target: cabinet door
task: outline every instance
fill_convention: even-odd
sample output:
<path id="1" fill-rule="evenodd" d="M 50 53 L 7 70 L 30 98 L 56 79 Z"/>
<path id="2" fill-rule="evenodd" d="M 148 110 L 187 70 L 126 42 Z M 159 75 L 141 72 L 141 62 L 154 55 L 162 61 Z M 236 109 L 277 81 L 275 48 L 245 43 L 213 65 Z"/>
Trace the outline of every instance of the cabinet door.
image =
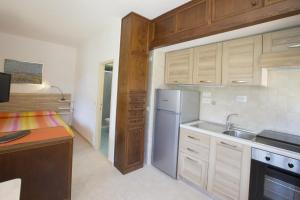
<path id="1" fill-rule="evenodd" d="M 181 152 L 180 151 L 179 158 L 179 164 L 178 175 L 185 180 L 189 181 L 190 182 L 196 186 L 201 188 L 206 189 L 207 185 L 208 165 L 208 163 L 204 161 L 197 159 L 194 158 Z"/>
<path id="2" fill-rule="evenodd" d="M 193 4 L 186 7 L 181 10 L 179 10 L 176 16 L 177 20 L 177 32 L 183 31 L 195 28 L 202 26 L 207 25 L 209 20 L 209 1 L 207 0 L 198 0 L 190 3 Z"/>
<path id="3" fill-rule="evenodd" d="M 282 1 L 286 1 L 284 0 L 265 0 L 264 3 L 265 6 L 271 5 Z"/>
<path id="4" fill-rule="evenodd" d="M 259 58 L 262 52 L 262 36 L 261 35 L 257 36 L 249 37 L 235 40 L 228 41 L 223 43 L 222 69 L 222 83 L 229 85 L 241 85 L 239 84 L 248 85 L 259 85 L 261 81 L 261 70 L 259 66 Z"/>
<path id="5" fill-rule="evenodd" d="M 295 28 L 267 33 L 263 35 L 263 53 L 269 53 L 295 51 L 300 51 L 300 26 Z"/>
<path id="6" fill-rule="evenodd" d="M 219 44 L 214 44 L 210 45 L 202 46 L 195 48 L 194 53 L 194 60 L 193 79 L 193 83 L 196 84 L 221 84 L 221 78 L 222 56 L 222 43 L 217 43 Z"/>
<path id="7" fill-rule="evenodd" d="M 165 80 L 167 84 L 190 84 L 192 83 L 192 79 L 193 59 L 193 49 L 185 49 L 183 50 L 170 52 L 166 54 L 166 63 L 165 76 Z"/>
<path id="8" fill-rule="evenodd" d="M 262 0 L 212 0 L 212 21 L 216 21 L 225 19 L 226 18 L 234 16 L 245 13 L 258 8 L 262 7 Z"/>
<path id="9" fill-rule="evenodd" d="M 209 172 L 208 187 L 208 191 L 215 195 L 217 197 L 222 200 L 243 200 L 248 199 L 248 194 L 250 173 L 251 153 L 251 148 L 240 144 L 225 140 L 217 138 L 212 138 L 211 142 L 210 159 Z"/>

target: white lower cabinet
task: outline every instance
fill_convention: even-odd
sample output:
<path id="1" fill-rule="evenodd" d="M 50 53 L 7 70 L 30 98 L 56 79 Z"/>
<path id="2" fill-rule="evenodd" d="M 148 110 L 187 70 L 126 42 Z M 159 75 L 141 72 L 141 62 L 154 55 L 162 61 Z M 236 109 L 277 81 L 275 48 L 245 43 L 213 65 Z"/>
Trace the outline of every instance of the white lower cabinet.
<path id="1" fill-rule="evenodd" d="M 196 134 L 195 132 L 185 129 L 181 129 L 180 146 L 178 173 L 179 178 L 187 181 L 197 187 L 206 190 L 216 198 L 222 200 L 247 200 L 248 198 L 249 183 L 250 177 L 251 151 L 251 147 L 249 146 L 223 139 L 199 133 L 202 137 L 206 137 L 206 143 L 210 140 L 210 144 L 205 148 L 202 147 L 196 148 L 194 143 L 189 146 L 190 143 L 185 140 L 186 136 Z M 203 150 L 205 154 L 198 152 Z M 190 148 L 190 152 L 186 150 Z"/>

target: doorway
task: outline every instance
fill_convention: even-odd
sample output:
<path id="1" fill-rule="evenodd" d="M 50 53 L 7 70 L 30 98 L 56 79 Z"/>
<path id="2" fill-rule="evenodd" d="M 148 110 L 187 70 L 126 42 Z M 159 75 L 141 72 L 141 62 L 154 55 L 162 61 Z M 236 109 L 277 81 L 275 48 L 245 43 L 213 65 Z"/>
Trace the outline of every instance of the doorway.
<path id="1" fill-rule="evenodd" d="M 100 104 L 99 107 L 100 108 L 98 114 L 98 134 L 99 135 L 97 140 L 99 150 L 104 156 L 108 158 L 109 146 L 109 136 L 110 118 L 111 96 L 112 86 L 113 64 L 113 62 L 109 62 L 100 66 L 100 80 L 99 101 Z"/>

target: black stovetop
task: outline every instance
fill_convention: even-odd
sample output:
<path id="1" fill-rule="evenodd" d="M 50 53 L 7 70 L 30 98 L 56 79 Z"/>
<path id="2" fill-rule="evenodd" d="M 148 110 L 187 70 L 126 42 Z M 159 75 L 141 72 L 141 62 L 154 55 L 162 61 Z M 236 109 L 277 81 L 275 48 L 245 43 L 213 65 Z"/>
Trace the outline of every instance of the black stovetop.
<path id="1" fill-rule="evenodd" d="M 264 130 L 256 136 L 255 141 L 259 143 L 264 143 L 262 144 L 270 145 L 275 147 L 284 149 L 295 152 L 300 153 L 300 136 L 284 133 L 268 130 Z"/>

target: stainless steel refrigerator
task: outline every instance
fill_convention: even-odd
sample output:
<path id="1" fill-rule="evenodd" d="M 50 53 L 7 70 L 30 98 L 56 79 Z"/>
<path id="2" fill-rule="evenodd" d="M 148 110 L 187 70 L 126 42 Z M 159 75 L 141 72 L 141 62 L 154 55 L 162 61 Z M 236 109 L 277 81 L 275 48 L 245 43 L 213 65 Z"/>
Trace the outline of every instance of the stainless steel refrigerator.
<path id="1" fill-rule="evenodd" d="M 191 122 L 199 119 L 200 103 L 200 93 L 196 91 L 175 90 L 165 89 L 158 89 L 156 92 L 156 104 L 155 125 L 153 142 L 152 163 L 153 165 L 173 178 L 177 178 L 177 164 L 178 156 L 179 134 L 179 127 L 181 123 Z"/>

